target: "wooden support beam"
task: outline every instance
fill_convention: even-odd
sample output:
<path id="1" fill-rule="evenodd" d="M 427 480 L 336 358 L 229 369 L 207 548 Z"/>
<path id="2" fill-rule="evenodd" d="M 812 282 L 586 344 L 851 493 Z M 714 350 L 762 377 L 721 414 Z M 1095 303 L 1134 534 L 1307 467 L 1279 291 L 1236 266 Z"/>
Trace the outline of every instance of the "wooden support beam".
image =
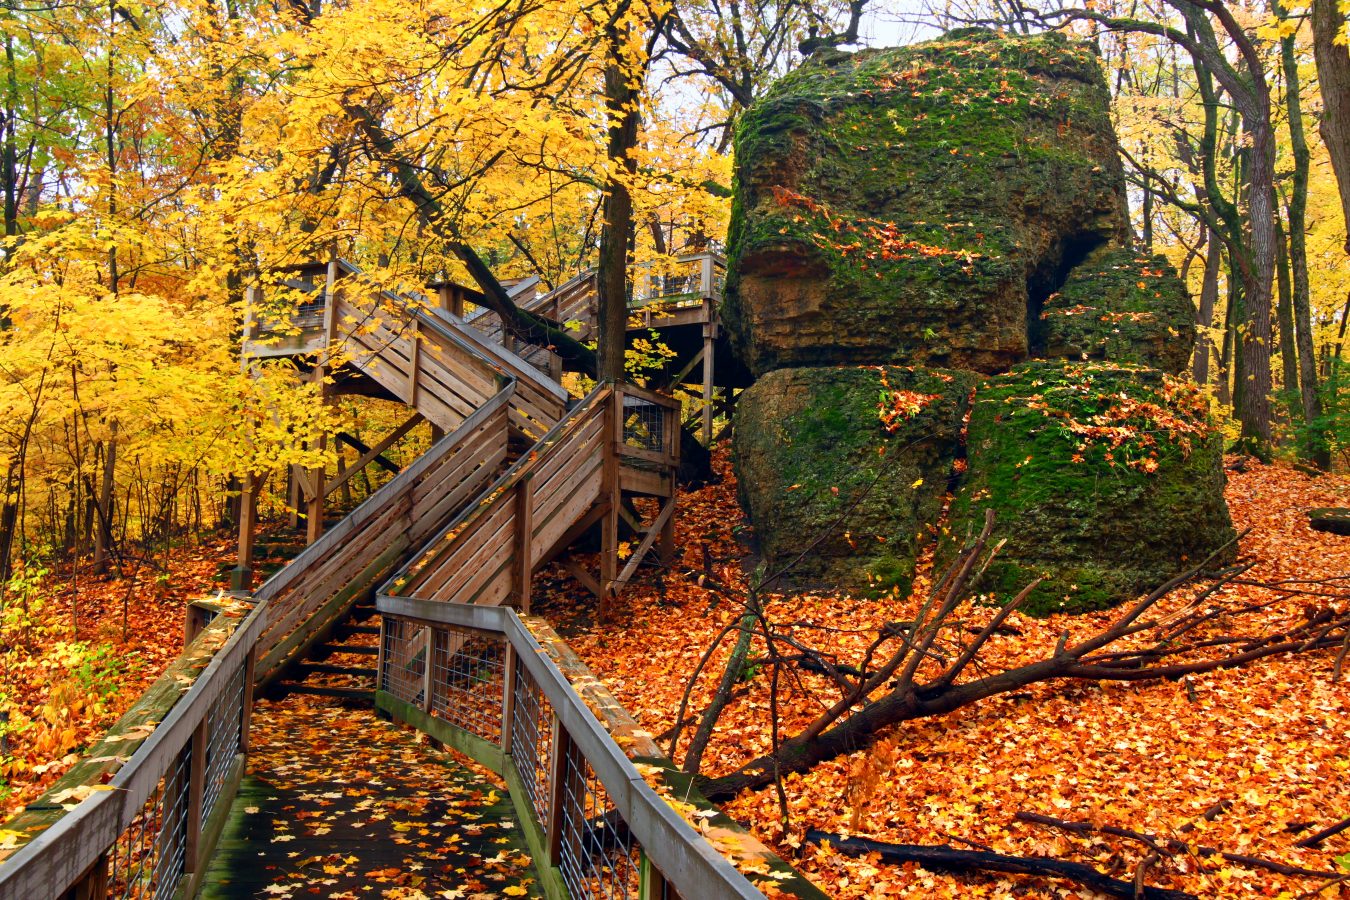
<path id="1" fill-rule="evenodd" d="M 673 496 L 665 502 L 661 511 L 652 525 L 646 532 L 642 540 L 627 562 L 623 570 L 619 574 L 614 584 L 615 593 L 631 579 L 642 559 L 663 532 L 668 522 L 672 520 L 675 504 Z"/>
<path id="2" fill-rule="evenodd" d="M 668 381 L 668 389 L 672 390 L 684 381 L 698 364 L 703 360 L 708 351 L 706 341 L 704 346 L 673 376 Z"/>
<path id="3" fill-rule="evenodd" d="M 710 445 L 712 440 L 714 373 L 714 342 L 717 336 L 717 323 L 710 310 L 708 320 L 703 327 L 703 360 L 702 397 L 703 403 L 701 437 L 702 443 L 706 446 Z M 705 307 L 711 307 L 711 299 L 704 299 Z"/>
<path id="4" fill-rule="evenodd" d="M 422 414 L 416 412 L 373 448 L 367 447 L 361 442 L 343 433 L 339 433 L 338 440 L 358 446 L 358 451 L 363 453 L 351 466 L 327 483 L 324 489 L 325 495 L 330 495 L 369 464 L 383 460 L 383 466 L 397 474 L 400 468 L 383 457 L 383 453 L 404 436 L 423 420 Z"/>
<path id="5" fill-rule="evenodd" d="M 603 597 L 603 589 L 598 581 L 578 562 L 570 556 L 564 556 L 559 561 L 565 570 L 585 588 L 598 598 Z"/>
<path id="6" fill-rule="evenodd" d="M 623 442 L 623 394 L 616 386 L 609 400 L 606 428 L 610 437 L 602 443 L 604 455 L 602 473 L 601 498 L 607 502 L 608 508 L 602 520 L 601 579 L 602 592 L 598 605 L 598 619 L 603 622 L 608 612 L 607 608 L 617 570 L 617 556 L 619 540 L 619 522 L 621 494 L 621 484 L 619 476 L 619 457 L 615 447 Z"/>
<path id="7" fill-rule="evenodd" d="M 237 560 L 237 564 L 231 575 L 231 589 L 235 591 L 248 591 L 251 587 L 257 520 L 257 499 L 269 472 L 259 476 L 250 473 L 242 478 L 242 489 L 240 509 Z"/>
<path id="8" fill-rule="evenodd" d="M 410 337 L 412 346 L 411 354 L 407 405 L 416 410 L 418 402 L 420 389 L 421 357 L 421 350 L 422 342 L 420 332 L 419 320 L 415 318 L 411 322 Z"/>

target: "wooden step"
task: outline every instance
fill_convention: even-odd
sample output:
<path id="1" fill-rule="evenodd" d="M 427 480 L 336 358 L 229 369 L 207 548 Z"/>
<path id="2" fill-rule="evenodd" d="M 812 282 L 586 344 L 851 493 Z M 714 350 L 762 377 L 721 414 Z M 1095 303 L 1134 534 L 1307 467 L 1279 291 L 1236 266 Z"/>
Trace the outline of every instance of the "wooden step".
<path id="1" fill-rule="evenodd" d="M 346 666 L 322 663 L 300 662 L 295 665 L 296 670 L 305 674 L 328 674 L 349 675 L 361 677 L 372 677 L 376 674 L 373 668 Z"/>
<path id="2" fill-rule="evenodd" d="M 377 656 L 379 652 L 378 647 L 356 645 L 350 646 L 339 644 L 326 643 L 318 645 L 315 649 L 319 655 L 324 656 L 343 653 L 348 653 L 373 656 Z"/>
<path id="3" fill-rule="evenodd" d="M 317 686 L 300 683 L 284 682 L 278 685 L 278 692 L 356 700 L 373 703 L 374 692 L 370 690 Z"/>
<path id="4" fill-rule="evenodd" d="M 345 622 L 338 625 L 335 630 L 339 630 L 347 634 L 367 634 L 376 635 L 380 633 L 380 626 L 366 625 L 358 625 Z"/>

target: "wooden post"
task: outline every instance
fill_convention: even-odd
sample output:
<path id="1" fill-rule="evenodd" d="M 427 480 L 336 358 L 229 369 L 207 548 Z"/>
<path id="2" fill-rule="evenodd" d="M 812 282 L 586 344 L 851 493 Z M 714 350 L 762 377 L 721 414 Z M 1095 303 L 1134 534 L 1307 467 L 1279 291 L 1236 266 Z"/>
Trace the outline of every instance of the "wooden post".
<path id="1" fill-rule="evenodd" d="M 618 385 L 613 385 L 610 400 L 607 426 L 608 438 L 603 445 L 603 459 L 601 497 L 607 505 L 602 521 L 601 574 L 600 583 L 602 594 L 598 602 L 597 618 L 603 623 L 608 611 L 608 605 L 618 573 L 617 564 L 621 488 L 617 447 L 623 443 L 623 395 Z"/>
<path id="2" fill-rule="evenodd" d="M 198 871 L 200 864 L 206 862 L 200 858 L 203 849 L 200 845 L 209 733 L 209 716 L 204 716 L 193 733 L 189 764 L 189 775 L 184 862 L 184 871 L 189 874 Z"/>
<path id="3" fill-rule="evenodd" d="M 423 624 L 423 642 L 424 643 L 422 685 L 423 701 L 422 706 L 423 710 L 430 713 L 432 709 L 433 668 L 433 660 L 435 644 L 435 630 L 430 624 Z"/>
<path id="4" fill-rule="evenodd" d="M 533 561 L 532 552 L 532 540 L 534 503 L 532 485 L 532 473 L 526 472 L 517 483 L 516 503 L 514 513 L 515 522 L 514 573 L 513 585 L 516 606 L 527 616 L 530 611 Z"/>
<path id="5" fill-rule="evenodd" d="M 673 409 L 663 408 L 663 427 L 667 443 L 666 453 L 669 459 L 670 494 L 669 503 L 673 506 L 677 501 L 678 488 L 677 484 L 680 461 L 680 442 L 681 419 L 680 410 L 678 406 Z M 658 554 L 662 564 L 669 564 L 676 553 L 675 530 L 675 510 L 663 523 L 658 546 Z"/>
<path id="6" fill-rule="evenodd" d="M 300 480 L 298 476 L 300 468 L 293 464 L 287 467 L 287 489 L 288 525 L 291 530 L 299 530 L 299 509 L 301 502 Z"/>
<path id="7" fill-rule="evenodd" d="M 564 822 L 563 807 L 566 795 L 565 786 L 567 779 L 567 761 L 571 751 L 571 740 L 555 712 L 552 717 L 552 733 L 553 737 L 549 765 L 548 796 L 548 822 L 544 823 L 549 864 L 556 867 L 560 864 Z"/>
<path id="8" fill-rule="evenodd" d="M 701 259 L 700 280 L 701 293 L 705 300 L 713 298 L 714 294 L 714 263 L 713 256 L 710 252 L 702 255 Z"/>
<path id="9" fill-rule="evenodd" d="M 257 517 L 257 496 L 263 480 L 251 473 L 244 476 L 240 507 L 237 564 L 231 573 L 231 590 L 243 592 L 250 590 Z"/>
<path id="10" fill-rule="evenodd" d="M 108 896 L 109 855 L 105 852 L 99 856 L 88 872 L 83 875 L 79 881 L 75 883 L 65 895 L 70 900 L 107 900 Z"/>
<path id="11" fill-rule="evenodd" d="M 375 691 L 387 690 L 384 681 L 387 632 L 389 618 L 381 614 L 380 618 L 375 673 Z"/>
<path id="12" fill-rule="evenodd" d="M 256 674 L 256 658 L 257 652 L 256 647 L 248 653 L 244 665 L 240 720 L 239 752 L 246 753 L 250 750 L 250 733 L 251 721 L 254 703 L 254 693 Z"/>
<path id="13" fill-rule="evenodd" d="M 706 316 L 703 328 L 703 369 L 702 398 L 703 402 L 701 440 L 705 446 L 711 445 L 712 438 L 714 373 L 714 342 L 716 338 L 717 325 L 711 299 L 705 298 L 703 302 Z"/>
<path id="14" fill-rule="evenodd" d="M 421 361 L 421 348 L 420 329 L 418 319 L 413 319 L 410 338 L 412 343 L 410 364 L 409 385 L 407 405 L 416 410 L 419 397 L 419 388 Z"/>
<path id="15" fill-rule="evenodd" d="M 515 684 L 516 652 L 513 645 L 507 640 L 505 646 L 503 677 L 503 696 L 501 738 L 501 746 L 503 753 L 509 755 L 512 751 L 512 738 L 515 709 Z"/>

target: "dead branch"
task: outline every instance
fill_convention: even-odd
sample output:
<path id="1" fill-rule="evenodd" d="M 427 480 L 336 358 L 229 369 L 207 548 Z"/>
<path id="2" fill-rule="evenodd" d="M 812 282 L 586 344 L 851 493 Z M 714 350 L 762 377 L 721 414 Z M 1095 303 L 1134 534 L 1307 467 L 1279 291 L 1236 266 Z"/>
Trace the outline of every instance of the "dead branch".
<path id="1" fill-rule="evenodd" d="M 811 829 L 807 834 L 807 840 L 818 844 L 828 840 L 832 848 L 851 855 L 879 854 L 886 861 L 896 863 L 916 863 L 926 868 L 962 871 L 992 871 L 1034 876 L 1066 879 L 1112 897 L 1131 898 L 1139 896 L 1148 900 L 1196 900 L 1195 895 L 1170 889 L 1146 886 L 1137 894 L 1135 883 L 1113 878 L 1085 864 L 1043 857 L 1022 857 L 984 851 L 959 850 L 944 846 L 894 844 L 861 838 L 848 838 Z"/>
<path id="2" fill-rule="evenodd" d="M 1295 847 L 1308 848 L 1316 847 L 1323 841 L 1350 828 L 1350 816 L 1339 822 L 1314 834 L 1295 842 Z"/>
<path id="3" fill-rule="evenodd" d="M 1171 679 L 1245 665 L 1267 657 L 1342 647 L 1350 640 L 1350 610 L 1302 599 L 1302 618 L 1275 634 L 1196 634 L 1202 626 L 1211 631 L 1269 607 L 1265 602 L 1234 607 L 1209 603 L 1211 598 L 1246 573 L 1253 564 L 1243 563 L 1213 572 L 1207 568 L 1228 546 L 1124 609 L 1110 625 L 1073 643 L 1068 631 L 1037 661 L 1009 669 L 988 671 L 980 663 L 980 653 L 1030 592 L 1030 586 L 1004 608 L 968 643 L 949 655 L 934 650 L 940 634 L 954 625 L 958 611 L 969 601 L 979 573 L 999 547 L 987 548 L 993 524 L 987 520 L 981 533 L 935 581 L 935 586 L 907 629 L 881 629 L 867 651 L 851 690 L 843 678 L 833 677 L 843 695 L 800 732 L 781 741 L 776 750 L 718 778 L 700 780 L 704 794 L 716 800 L 772 783 L 777 772 L 803 772 L 823 761 L 866 747 L 881 730 L 905 721 L 941 715 L 994 696 L 1017 692 L 1031 685 L 1054 680 L 1137 681 Z M 1174 590 L 1195 581 L 1205 586 L 1183 609 L 1155 616 L 1158 604 Z M 809 651 L 801 641 L 784 637 L 759 609 L 758 629 L 771 649 L 777 641 L 805 654 Z M 813 661 L 831 658 L 816 650 Z M 1121 647 L 1126 638 L 1136 639 L 1130 647 Z M 774 666 L 783 661 L 771 650 Z M 836 676 L 843 671 L 832 663 Z"/>
<path id="4" fill-rule="evenodd" d="M 1068 821 L 1037 813 L 1020 811 L 1013 816 L 1018 821 L 1046 826 L 1078 834 L 1096 833 L 1118 837 L 1142 843 L 1154 852 L 1172 855 L 1192 855 L 1202 857 L 1217 856 L 1229 862 L 1251 868 L 1258 868 L 1284 875 L 1306 877 L 1335 878 L 1339 873 L 1307 869 L 1259 857 L 1230 853 L 1213 848 L 1192 844 L 1173 838 L 1162 837 L 1115 826 L 1098 826 L 1088 822 Z"/>

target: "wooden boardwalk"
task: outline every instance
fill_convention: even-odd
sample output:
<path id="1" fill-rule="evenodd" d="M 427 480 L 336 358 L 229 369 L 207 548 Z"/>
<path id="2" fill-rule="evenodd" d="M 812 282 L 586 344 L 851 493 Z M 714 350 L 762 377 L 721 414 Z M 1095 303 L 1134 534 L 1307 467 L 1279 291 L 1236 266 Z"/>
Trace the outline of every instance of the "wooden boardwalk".
<path id="1" fill-rule="evenodd" d="M 205 898 L 296 898 L 539 897 L 535 874 L 504 786 L 493 774 L 434 749 L 421 734 L 376 718 L 372 709 L 325 698 L 296 696 L 256 707 L 249 764 L 199 896 Z"/>

